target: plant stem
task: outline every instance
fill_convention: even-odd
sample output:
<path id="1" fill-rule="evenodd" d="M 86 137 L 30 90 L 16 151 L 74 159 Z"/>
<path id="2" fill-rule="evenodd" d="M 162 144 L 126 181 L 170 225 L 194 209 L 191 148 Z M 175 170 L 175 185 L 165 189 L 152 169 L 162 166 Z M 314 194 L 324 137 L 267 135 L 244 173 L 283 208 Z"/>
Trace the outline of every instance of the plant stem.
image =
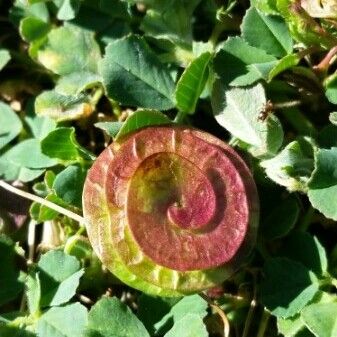
<path id="1" fill-rule="evenodd" d="M 230 331 L 230 325 L 227 317 L 225 313 L 220 306 L 214 303 L 206 294 L 202 293 L 198 294 L 205 300 L 206 300 L 213 310 L 219 315 L 223 322 L 224 328 L 224 337 L 229 337 Z"/>
<path id="2" fill-rule="evenodd" d="M 277 103 L 273 103 L 272 106 L 273 109 L 283 109 L 296 107 L 302 104 L 302 101 L 300 100 L 294 100 L 292 101 L 283 102 Z"/>
<path id="3" fill-rule="evenodd" d="M 0 180 L 0 186 L 9 191 L 20 196 L 38 203 L 43 205 L 60 213 L 72 219 L 81 224 L 85 224 L 86 223 L 85 219 L 81 216 L 71 211 L 51 202 L 33 194 L 26 192 L 15 187 L 9 184 L 2 180 Z"/>
<path id="4" fill-rule="evenodd" d="M 32 219 L 29 223 L 28 228 L 28 236 L 27 240 L 28 248 L 28 257 L 27 264 L 29 265 L 33 263 L 35 250 L 35 238 L 36 222 L 33 220 Z"/>
<path id="5" fill-rule="evenodd" d="M 314 66 L 314 68 L 316 71 L 323 72 L 327 71 L 330 65 L 333 58 L 337 53 L 337 46 L 336 46 L 329 50 L 329 51 L 323 59 L 318 65 Z"/>
<path id="6" fill-rule="evenodd" d="M 269 320 L 270 316 L 270 313 L 265 309 L 264 309 L 262 314 L 262 318 L 261 318 L 258 330 L 257 337 L 264 337 L 265 332 L 268 325 Z"/>
<path id="7" fill-rule="evenodd" d="M 242 337 L 248 337 L 249 335 L 249 331 L 253 316 L 254 311 L 256 306 L 256 301 L 254 298 L 251 302 L 250 306 L 246 319 L 243 332 L 242 335 Z"/>
<path id="8" fill-rule="evenodd" d="M 242 337 L 247 337 L 250 335 L 248 335 L 251 323 L 253 318 L 253 314 L 257 304 L 256 299 L 256 274 L 253 270 L 252 272 L 253 280 L 253 297 L 251 301 L 250 306 L 246 319 L 243 332 L 242 335 Z"/>

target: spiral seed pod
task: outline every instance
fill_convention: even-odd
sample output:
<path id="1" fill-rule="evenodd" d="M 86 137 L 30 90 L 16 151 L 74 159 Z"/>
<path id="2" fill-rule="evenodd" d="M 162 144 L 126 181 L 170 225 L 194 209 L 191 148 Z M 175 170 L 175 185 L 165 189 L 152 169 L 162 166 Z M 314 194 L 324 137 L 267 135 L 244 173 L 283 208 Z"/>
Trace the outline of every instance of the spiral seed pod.
<path id="1" fill-rule="evenodd" d="M 87 230 L 89 238 L 97 254 L 107 268 L 125 283 L 144 292 L 165 296 L 179 296 L 200 291 L 214 286 L 222 282 L 235 271 L 254 244 L 259 214 L 259 203 L 255 184 L 247 166 L 234 150 L 216 138 L 206 133 L 188 128 L 166 127 L 149 127 L 132 134 L 122 141 L 113 143 L 100 155 L 89 172 L 85 184 L 83 196 L 84 215 L 88 223 Z"/>

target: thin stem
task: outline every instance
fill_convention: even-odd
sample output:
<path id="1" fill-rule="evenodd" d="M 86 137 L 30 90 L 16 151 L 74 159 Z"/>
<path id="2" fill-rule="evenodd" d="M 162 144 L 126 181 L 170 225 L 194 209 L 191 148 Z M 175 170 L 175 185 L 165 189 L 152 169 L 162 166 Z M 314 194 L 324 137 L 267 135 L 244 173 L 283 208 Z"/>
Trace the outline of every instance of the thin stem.
<path id="1" fill-rule="evenodd" d="M 314 69 L 320 72 L 322 72 L 327 71 L 330 65 L 333 58 L 337 53 L 337 46 L 336 46 L 329 50 L 329 51 L 323 59 L 318 65 L 314 66 Z"/>
<path id="2" fill-rule="evenodd" d="M 225 313 L 220 306 L 219 306 L 212 301 L 206 294 L 202 293 L 198 294 L 205 300 L 206 300 L 213 310 L 219 315 L 223 322 L 224 328 L 224 337 L 229 337 L 230 331 L 230 325 L 227 317 Z"/>
<path id="3" fill-rule="evenodd" d="M 302 103 L 302 101 L 300 100 L 292 100 L 294 101 L 289 101 L 277 103 L 273 103 L 272 106 L 273 109 L 283 109 L 296 107 L 301 105 Z"/>
<path id="4" fill-rule="evenodd" d="M 221 318 L 224 326 L 224 337 L 229 337 L 230 331 L 230 325 L 227 317 L 225 313 L 218 305 L 214 304 L 210 304 L 210 305 L 216 312 Z"/>
<path id="5" fill-rule="evenodd" d="M 104 93 L 103 87 L 102 89 L 101 87 L 97 89 L 91 99 L 91 104 L 94 106 L 96 106 L 100 99 Z"/>
<path id="6" fill-rule="evenodd" d="M 28 236 L 27 240 L 28 246 L 28 257 L 27 264 L 32 264 L 34 259 L 35 247 L 35 240 L 36 234 L 35 236 L 36 228 L 36 222 L 33 220 L 32 219 L 29 223 L 28 228 Z"/>
<path id="7" fill-rule="evenodd" d="M 264 309 L 262 314 L 262 318 L 261 318 L 258 330 L 257 337 L 264 337 L 265 332 L 268 325 L 269 320 L 270 316 L 270 313 L 266 310 Z"/>
<path id="8" fill-rule="evenodd" d="M 247 337 L 249 332 L 250 326 L 252 321 L 253 315 L 256 305 L 256 301 L 254 298 L 251 302 L 250 306 L 246 319 L 244 329 L 242 335 L 242 337 Z"/>
<path id="9" fill-rule="evenodd" d="M 253 281 L 253 297 L 251 301 L 250 307 L 246 318 L 244 329 L 242 335 L 242 337 L 246 337 L 250 335 L 248 335 L 251 324 L 253 317 L 254 312 L 257 304 L 256 299 L 256 276 L 255 272 L 252 271 Z"/>
<path id="10" fill-rule="evenodd" d="M 60 213 L 80 223 L 80 224 L 84 224 L 86 223 L 85 219 L 81 216 L 71 211 L 51 202 L 33 194 L 26 192 L 15 187 L 9 184 L 2 180 L 0 180 L 0 186 L 9 191 L 20 196 L 38 203 L 43 205 Z"/>

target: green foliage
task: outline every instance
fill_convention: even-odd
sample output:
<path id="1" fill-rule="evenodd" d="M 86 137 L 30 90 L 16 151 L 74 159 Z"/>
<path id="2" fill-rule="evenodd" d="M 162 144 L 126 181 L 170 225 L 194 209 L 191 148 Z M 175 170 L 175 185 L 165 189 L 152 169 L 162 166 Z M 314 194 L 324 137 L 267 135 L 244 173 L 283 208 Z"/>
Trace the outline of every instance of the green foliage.
<path id="1" fill-rule="evenodd" d="M 22 128 L 22 125 L 21 121 L 11 108 L 7 105 L 1 102 L 0 103 L 0 149 L 1 149 L 15 138 L 20 132 Z"/>
<path id="2" fill-rule="evenodd" d="M 11 58 L 9 53 L 8 50 L 4 49 L 0 49 L 0 72 L 3 69 L 10 60 L 10 58 Z"/>
<path id="3" fill-rule="evenodd" d="M 132 35 L 124 39 L 118 40 L 109 44 L 106 49 L 106 52 L 101 65 L 101 72 L 109 97 L 125 105 L 138 106 L 146 108 L 165 110 L 173 107 L 173 101 L 174 81 L 167 66 L 161 63 L 157 57 L 147 44 L 144 39 L 136 35 Z"/>
<path id="4" fill-rule="evenodd" d="M 119 130 L 116 136 L 116 140 L 120 139 L 129 134 L 141 128 L 152 125 L 167 125 L 173 123 L 167 116 L 156 110 L 151 110 L 141 109 L 136 111 L 130 116 L 127 119 Z"/>
<path id="5" fill-rule="evenodd" d="M 83 336 L 84 329 L 87 322 L 87 310 L 84 306 L 79 303 L 75 303 L 60 307 L 55 307 L 51 308 L 42 315 L 37 324 L 37 332 L 38 336 L 63 337 L 68 337 Z"/>
<path id="6" fill-rule="evenodd" d="M 125 304 L 121 303 L 117 298 L 102 298 L 91 309 L 88 316 L 88 324 L 85 336 L 88 337 L 96 337 L 100 336 L 105 337 L 112 337 L 118 335 L 128 337 L 146 337 L 150 336 L 144 326 Z"/>
<path id="7" fill-rule="evenodd" d="M 295 261 L 283 258 L 268 259 L 264 267 L 264 273 L 265 277 L 264 281 L 261 285 L 261 300 L 272 313 L 278 317 L 287 318 L 292 316 L 299 312 L 314 296 L 318 290 L 318 282 L 314 275 L 306 267 Z"/>
<path id="8" fill-rule="evenodd" d="M 0 235 L 0 255 L 2 259 L 2 262 L 0 266 L 0 305 L 10 301 L 18 295 L 22 291 L 23 287 L 22 280 L 20 280 L 20 273 L 15 261 L 16 254 L 14 245 L 13 241 L 4 235 Z"/>
<path id="9" fill-rule="evenodd" d="M 205 52 L 195 59 L 191 63 L 185 70 L 178 82 L 177 85 L 175 94 L 177 103 L 177 107 L 180 111 L 193 114 L 195 110 L 198 98 L 199 98 L 205 86 L 209 74 L 208 65 L 212 57 L 212 56 L 209 52 Z"/>
<path id="10" fill-rule="evenodd" d="M 218 310 L 223 310 L 228 320 L 231 336 L 331 337 L 336 335 L 337 298 L 336 294 L 337 140 L 336 1 L 260 0 L 243 1 L 187 0 L 17 0 L 0 2 L 0 180 L 43 199 L 26 205 L 18 195 L 0 189 L 0 337 L 17 337 L 184 337 L 225 335 Z M 251 171 L 259 191 L 261 214 L 257 242 L 251 254 L 234 274 L 218 288 L 203 294 L 179 298 L 153 297 L 132 289 L 111 275 L 97 258 L 81 220 L 83 184 L 91 164 L 110 142 L 121 144 L 132 133 L 143 127 L 184 124 L 210 133 L 230 143 L 244 158 Z M 160 281 L 152 289 L 161 295 L 180 295 L 175 290 L 164 292 L 160 286 L 167 276 L 149 260 L 146 273 Z M 117 274 L 131 285 L 138 285 L 129 269 L 123 267 L 120 255 L 106 257 L 115 262 Z M 129 265 L 134 268 L 143 263 L 138 255 Z M 48 207 L 46 201 L 62 207 L 60 212 Z M 150 285 L 142 279 L 140 288 L 146 291 Z M 104 224 L 109 214 L 103 214 L 97 221 Z M 91 200 L 98 210 L 101 200 Z M 132 235 L 121 231 L 110 235 Z M 147 238 L 151 244 L 156 244 L 156 238 Z M 105 238 L 98 236 L 103 247 Z"/>
<path id="11" fill-rule="evenodd" d="M 263 121 L 258 117 L 266 104 L 266 99 L 264 90 L 261 83 L 251 87 L 241 88 L 230 88 L 224 87 L 219 80 L 215 85 L 214 91 L 212 97 L 212 103 L 215 117 L 219 124 L 226 128 L 233 136 L 250 145 L 252 153 L 256 156 L 270 156 L 276 153 L 282 144 L 283 140 L 283 133 L 281 124 L 276 117 L 272 116 Z"/>
<path id="12" fill-rule="evenodd" d="M 242 36 L 250 45 L 264 50 L 269 54 L 279 57 L 285 56 L 287 54 L 291 53 L 293 46 L 292 40 L 284 20 L 279 17 L 267 16 L 253 7 L 247 11 L 242 24 Z"/>

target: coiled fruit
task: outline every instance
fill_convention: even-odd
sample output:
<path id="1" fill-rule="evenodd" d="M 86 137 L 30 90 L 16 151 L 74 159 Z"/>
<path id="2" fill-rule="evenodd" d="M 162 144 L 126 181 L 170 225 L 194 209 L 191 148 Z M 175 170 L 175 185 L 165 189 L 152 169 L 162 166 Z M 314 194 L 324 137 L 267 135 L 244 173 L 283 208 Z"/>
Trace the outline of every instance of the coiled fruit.
<path id="1" fill-rule="evenodd" d="M 145 128 L 130 135 L 120 142 L 115 142 L 103 151 L 89 171 L 85 184 L 83 196 L 84 215 L 87 221 L 87 230 L 89 238 L 97 254 L 107 268 L 125 283 L 144 292 L 165 296 L 179 296 L 200 291 L 215 286 L 227 278 L 237 269 L 243 258 L 250 250 L 255 239 L 259 210 L 258 198 L 255 183 L 245 163 L 234 150 L 216 138 L 206 133 L 189 128 L 162 126 Z"/>

